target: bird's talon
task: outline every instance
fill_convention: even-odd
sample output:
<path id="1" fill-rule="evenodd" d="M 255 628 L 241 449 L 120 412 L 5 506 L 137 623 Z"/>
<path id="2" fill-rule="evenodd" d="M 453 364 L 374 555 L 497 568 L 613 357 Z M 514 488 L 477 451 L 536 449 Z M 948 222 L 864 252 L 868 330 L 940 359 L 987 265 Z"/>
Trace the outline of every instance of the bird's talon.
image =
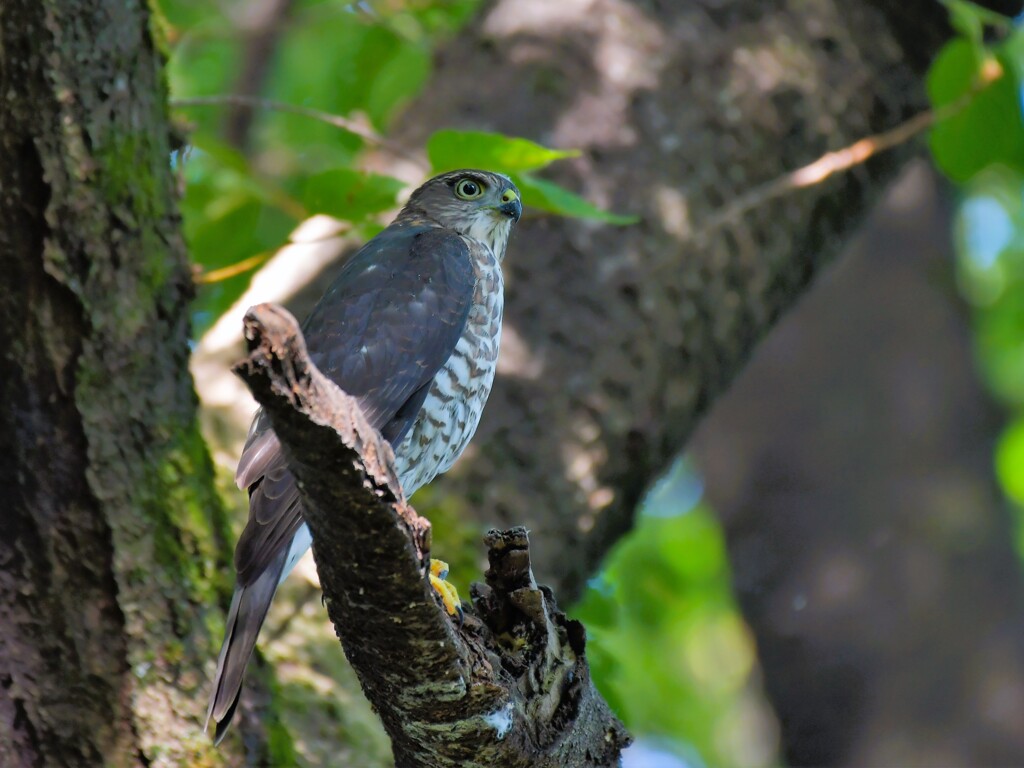
<path id="1" fill-rule="evenodd" d="M 446 562 L 431 558 L 429 579 L 432 587 L 438 594 L 448 614 L 458 617 L 460 627 L 464 620 L 464 613 L 456 587 L 445 580 L 450 569 Z"/>

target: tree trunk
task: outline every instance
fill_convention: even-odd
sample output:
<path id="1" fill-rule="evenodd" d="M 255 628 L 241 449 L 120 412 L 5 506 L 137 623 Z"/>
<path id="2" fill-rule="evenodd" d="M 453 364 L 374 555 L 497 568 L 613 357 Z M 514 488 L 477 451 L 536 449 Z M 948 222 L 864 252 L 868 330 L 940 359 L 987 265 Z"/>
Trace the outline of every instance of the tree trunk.
<path id="1" fill-rule="evenodd" d="M 895 125 L 924 107 L 922 74 L 949 31 L 944 11 L 930 3 L 758 2 L 670 3 L 585 0 L 556 4 L 507 0 L 493 3 L 477 22 L 440 51 L 436 75 L 396 128 L 399 138 L 414 149 L 435 129 L 452 126 L 502 131 L 585 151 L 560 180 L 613 208 L 642 214 L 643 224 L 621 230 L 547 217 L 522 221 L 506 258 L 508 294 L 500 374 L 473 445 L 453 471 L 435 483 L 418 506 L 462 509 L 479 526 L 525 524 L 535 533 L 534 571 L 565 600 L 578 593 L 611 543 L 630 526 L 637 502 L 680 452 L 699 417 L 740 371 L 755 345 L 859 227 L 863 216 L 918 147 L 908 145 L 839 177 L 766 203 L 710 234 L 704 227 L 738 196 L 828 152 Z M 812 716 L 842 700 L 790 693 L 779 705 L 790 755 L 812 748 L 796 707 Z M 768 678 L 782 681 L 791 667 L 785 656 L 767 656 Z M 866 643 L 871 624 L 846 626 L 848 644 Z M 851 717 L 841 738 L 837 719 L 827 739 L 843 745 L 858 719 Z M 994 541 L 997 562 L 1011 562 L 1010 541 Z M 993 590 L 991 580 L 972 585 L 980 603 Z M 766 535 L 767 522 L 755 516 L 749 524 Z M 394 159 L 381 153 L 380 166 L 389 170 Z M 813 393 L 803 388 L 798 396 L 811 402 Z"/>
<path id="2" fill-rule="evenodd" d="M 506 322 L 498 378 L 471 451 L 438 485 L 438 493 L 469 500 L 485 525 L 525 524 L 536 534 L 535 569 L 566 600 L 578 594 L 608 548 L 631 524 L 638 501 L 680 452 L 698 419 L 738 373 L 759 341 L 841 248 L 912 151 L 905 147 L 816 185 L 771 200 L 707 229 L 737 197 L 822 155 L 894 126 L 924 108 L 923 70 L 947 31 L 945 10 L 924 1 L 912 4 L 738 0 L 679 3 L 615 0 L 501 0 L 440 53 L 437 72 L 421 98 L 399 119 L 398 135 L 413 148 L 439 127 L 477 128 L 522 135 L 561 147 L 580 147 L 584 156 L 559 172 L 559 180 L 618 211 L 640 214 L 642 224 L 621 229 L 562 219 L 536 218 L 519 225 L 506 259 Z M 905 21 L 916 8 L 913 31 Z"/>
<path id="3" fill-rule="evenodd" d="M 824 183 L 767 203 L 706 238 L 700 230 L 737 196 L 828 151 L 897 124 L 925 106 L 921 86 L 925 69 L 947 32 L 943 8 L 927 3 L 767 2 L 625 3 L 612 0 L 551 4 L 504 0 L 441 53 L 439 71 L 400 129 L 410 147 L 439 127 L 452 125 L 518 134 L 585 152 L 559 179 L 618 210 L 640 213 L 644 224 L 621 230 L 546 218 L 523 223 L 509 248 L 506 335 L 499 376 L 471 454 L 438 484 L 437 494 L 475 500 L 470 512 L 487 525 L 525 524 L 536 534 L 535 571 L 565 600 L 578 593 L 607 549 L 630 524 L 639 499 L 681 450 L 699 417 L 739 372 L 757 342 L 858 228 L 862 217 L 913 151 L 907 146 Z M 921 328 L 970 404 L 941 407 L 927 398 L 908 409 L 931 407 L 938 452 L 957 428 L 973 435 L 970 446 L 940 457 L 946 484 L 965 476 L 968 497 L 930 534 L 969 551 L 933 552 L 920 540 L 901 551 L 922 522 L 865 492 L 782 514 L 786 500 L 765 485 L 778 480 L 776 450 L 797 440 L 772 401 L 745 394 L 773 438 L 752 449 L 763 462 L 733 479 L 737 432 L 723 436 L 712 499 L 733 499 L 728 487 L 738 481 L 750 492 L 728 505 L 731 549 L 742 600 L 757 636 L 770 694 L 781 718 L 787 758 L 799 764 L 864 764 L 1021 762 L 1020 706 L 1019 577 L 1004 512 L 986 484 L 992 423 L 972 380 L 962 325 L 947 334 Z M 888 530 L 887 557 L 837 627 L 826 613 L 785 616 L 800 569 L 825 562 L 803 546 L 826 535 L 833 545 L 843 530 L 861 566 L 876 562 L 871 535 Z M 814 409 L 816 386 L 794 376 L 787 402 Z M 761 566 L 747 541 L 774 542 L 771 577 L 750 575 Z M 904 554 L 936 572 L 929 584 L 908 584 Z M 864 600 L 889 594 L 896 604 L 879 608 L 895 636 L 887 637 Z M 878 420 L 871 439 L 887 457 L 898 449 Z M 836 342 L 818 329 L 821 377 Z M 813 466 L 824 475 L 849 466 L 842 460 Z M 852 311 L 837 320 L 836 333 L 853 328 Z M 862 290 L 863 312 L 873 315 L 872 297 Z M 932 384 L 953 383 L 947 374 L 936 373 Z M 882 458 L 863 467 L 863 473 L 885 466 Z M 796 455 L 813 459 L 813 443 Z M 955 539 L 969 529 L 970 544 Z M 492 87 L 477 86 L 483 72 Z"/>
<path id="4" fill-rule="evenodd" d="M 944 26 L 944 12 L 930 4 L 903 5 L 787 2 L 626 3 L 622 0 L 503 0 L 442 54 L 440 71 L 400 132 L 414 145 L 441 124 L 491 128 L 586 150 L 561 179 L 613 207 L 642 214 L 643 225 L 619 230 L 543 218 L 523 227 L 507 260 L 509 295 L 503 367 L 475 449 L 444 488 L 467 499 L 488 523 L 528 524 L 534 531 L 536 572 L 565 599 L 578 591 L 607 548 L 630 524 L 638 499 L 677 453 L 701 413 L 735 375 L 755 344 L 853 231 L 860 216 L 900 166 L 903 155 L 880 157 L 853 172 L 764 205 L 710 233 L 704 224 L 739 194 L 825 152 L 897 123 L 922 106 L 919 77 Z M 3 481 L 12 492 L 0 537 L 0 764 L 217 764 L 198 723 L 212 650 L 207 625 L 219 623 L 225 529 L 194 419 L 194 400 L 186 373 L 188 274 L 175 214 L 162 81 L 146 8 L 113 0 L 4 0 L 0 7 L 0 262 L 6 279 L 0 290 Z"/>
<path id="5" fill-rule="evenodd" d="M 726 526 L 737 595 L 757 639 L 766 688 L 778 714 L 788 765 L 1019 765 L 1024 759 L 1024 594 L 1008 510 L 993 485 L 991 452 L 1000 419 L 976 380 L 970 334 L 954 288 L 949 219 L 931 173 L 919 167 L 899 184 L 842 261 L 779 327 L 699 430 L 693 449 L 706 481 L 706 495 Z"/>
<path id="6" fill-rule="evenodd" d="M 191 278 L 181 238 L 170 166 L 164 84 L 145 6 L 113 0 L 5 0 L 0 6 L 0 224 L 0 306 L 2 483 L 8 499 L 0 524 L 0 764 L 7 766 L 219 763 L 197 720 L 206 683 L 205 667 L 213 655 L 207 621 L 219 615 L 226 565 L 223 561 L 225 520 L 212 486 L 211 464 L 196 426 L 195 400 L 186 366 Z"/>

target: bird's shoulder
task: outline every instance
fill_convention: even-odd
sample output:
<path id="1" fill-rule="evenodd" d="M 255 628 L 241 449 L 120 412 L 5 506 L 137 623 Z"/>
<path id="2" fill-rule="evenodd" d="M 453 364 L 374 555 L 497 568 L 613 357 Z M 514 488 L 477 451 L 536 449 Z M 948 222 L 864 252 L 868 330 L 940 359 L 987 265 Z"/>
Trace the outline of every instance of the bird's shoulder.
<path id="1" fill-rule="evenodd" d="M 390 390 L 399 382 L 395 397 L 407 397 L 406 386 L 417 387 L 437 371 L 453 350 L 465 326 L 473 298 L 476 280 L 470 245 L 454 230 L 427 224 L 394 223 L 366 244 L 347 264 L 304 324 L 303 332 L 312 359 L 322 371 L 351 394 L 360 397 L 383 386 Z M 394 404 L 389 393 L 386 410 Z"/>
<path id="2" fill-rule="evenodd" d="M 428 220 L 408 220 L 390 225 L 369 241 L 352 257 L 347 261 L 327 294 L 347 291 L 352 287 L 364 286 L 369 288 L 379 284 L 416 277 L 428 277 L 431 269 L 443 269 L 457 274 L 471 271 L 473 261 L 477 258 L 478 244 L 455 231 Z"/>

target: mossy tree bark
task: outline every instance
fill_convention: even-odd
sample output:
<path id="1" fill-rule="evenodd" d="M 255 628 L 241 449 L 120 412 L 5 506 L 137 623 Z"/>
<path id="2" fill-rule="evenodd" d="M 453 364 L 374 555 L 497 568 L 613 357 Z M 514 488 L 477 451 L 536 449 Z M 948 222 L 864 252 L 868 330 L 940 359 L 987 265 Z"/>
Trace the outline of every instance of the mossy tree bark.
<path id="1" fill-rule="evenodd" d="M 663 2 L 504 0 L 449 48 L 405 138 L 415 145 L 436 126 L 458 124 L 527 135 L 587 150 L 566 181 L 598 200 L 644 215 L 644 225 L 611 233 L 578 223 L 546 220 L 523 227 L 509 260 L 509 347 L 476 450 L 447 489 L 469 498 L 494 523 L 527 524 L 535 531 L 537 574 L 566 598 L 578 590 L 608 547 L 630 525 L 637 500 L 677 453 L 698 418 L 737 373 L 756 343 L 842 244 L 899 166 L 901 157 L 881 158 L 848 175 L 761 207 L 705 240 L 700 223 L 750 186 L 899 121 L 921 107 L 920 74 L 945 29 L 941 10 L 927 3 L 772 2 Z M 0 6 L 0 347 L 0 437 L 8 505 L 0 521 L 0 764 L 218 763 L 198 729 L 200 672 L 213 654 L 205 618 L 214 607 L 223 528 L 186 373 L 188 274 L 174 208 L 163 87 L 145 5 L 107 0 L 5 0 Z M 500 80 L 501 87 L 481 88 L 481 72 Z"/>
<path id="2" fill-rule="evenodd" d="M 0 456 L 0 484 L 6 492 L 0 521 L 0 763 L 6 766 L 219 764 L 197 720 L 211 646 L 207 617 L 218 615 L 225 523 L 195 416 L 196 401 L 187 372 L 191 277 L 179 229 L 169 151 L 165 90 L 146 4 L 111 0 L 5 0 L 0 6 L 0 303 Z"/>

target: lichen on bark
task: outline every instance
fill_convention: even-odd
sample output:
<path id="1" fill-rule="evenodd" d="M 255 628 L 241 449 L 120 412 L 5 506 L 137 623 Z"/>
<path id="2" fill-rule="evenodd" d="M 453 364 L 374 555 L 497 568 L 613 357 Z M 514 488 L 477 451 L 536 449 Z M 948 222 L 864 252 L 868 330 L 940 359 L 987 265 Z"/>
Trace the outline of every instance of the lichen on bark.
<path id="1" fill-rule="evenodd" d="M 13 0 L 0 8 L 0 260 L 8 281 L 0 292 L 4 359 L 2 424 L 5 487 L 13 489 L 13 503 L 2 521 L 0 600 L 7 620 L 0 625 L 0 682 L 15 711 L 0 734 L 1 763 L 8 764 L 220 764 L 225 756 L 211 752 L 198 718 L 204 667 L 213 652 L 206 618 L 224 589 L 226 518 L 213 488 L 210 462 L 195 420 L 196 399 L 187 376 L 190 273 L 179 228 L 167 140 L 166 96 L 145 4 L 94 0 L 74 4 Z"/>

